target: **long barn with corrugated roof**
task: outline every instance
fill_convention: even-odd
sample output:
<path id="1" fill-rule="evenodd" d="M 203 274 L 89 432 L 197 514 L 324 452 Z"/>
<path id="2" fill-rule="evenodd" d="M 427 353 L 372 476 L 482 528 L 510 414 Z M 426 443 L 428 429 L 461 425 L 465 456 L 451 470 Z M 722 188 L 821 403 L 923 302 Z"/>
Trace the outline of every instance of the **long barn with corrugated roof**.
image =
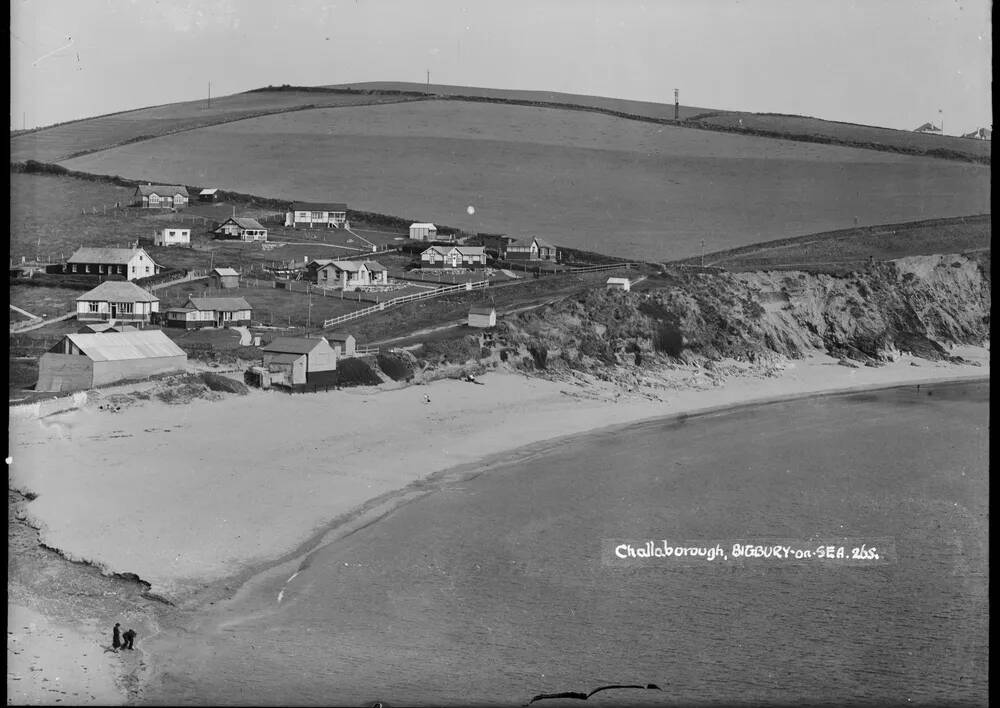
<path id="1" fill-rule="evenodd" d="M 40 358 L 37 391 L 62 392 L 85 390 L 126 380 L 144 379 L 154 375 L 183 369 L 188 361 L 185 352 L 160 330 L 142 330 L 136 331 L 68 334 L 57 344 Z"/>

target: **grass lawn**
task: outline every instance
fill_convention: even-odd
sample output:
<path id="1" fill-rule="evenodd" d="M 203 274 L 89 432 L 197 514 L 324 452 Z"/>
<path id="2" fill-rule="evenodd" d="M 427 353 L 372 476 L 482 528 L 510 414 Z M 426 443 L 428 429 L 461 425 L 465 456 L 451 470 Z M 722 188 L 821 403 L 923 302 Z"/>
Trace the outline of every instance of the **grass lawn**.
<path id="1" fill-rule="evenodd" d="M 563 246 L 645 260 L 667 260 L 698 255 L 703 239 L 709 252 L 758 242 L 862 225 L 989 212 L 990 170 L 988 166 L 868 150 L 652 124 L 579 111 L 451 101 L 422 101 L 384 105 L 311 110 L 263 117 L 191 131 L 76 158 L 62 164 L 71 169 L 143 179 L 149 174 L 186 183 L 207 182 L 245 193 L 306 200 L 338 199 L 355 209 L 438 223 L 471 231 L 543 236 Z M 269 170 L 250 169 L 265 162 Z"/>
<path id="2" fill-rule="evenodd" d="M 62 315 L 76 310 L 76 299 L 85 291 L 74 289 L 44 286 L 34 286 L 20 284 L 9 287 L 10 303 L 19 307 L 34 315 L 52 317 Z"/>

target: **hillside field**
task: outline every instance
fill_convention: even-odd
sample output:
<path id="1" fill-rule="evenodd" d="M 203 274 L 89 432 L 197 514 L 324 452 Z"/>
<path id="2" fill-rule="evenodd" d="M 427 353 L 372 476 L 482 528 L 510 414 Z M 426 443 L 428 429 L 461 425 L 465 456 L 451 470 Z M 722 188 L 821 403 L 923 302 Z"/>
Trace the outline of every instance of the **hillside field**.
<path id="1" fill-rule="evenodd" d="M 732 272 L 789 269 L 811 272 L 842 273 L 864 269 L 870 258 L 880 262 L 909 256 L 949 253 L 966 254 L 978 260 L 980 255 L 991 250 L 991 215 L 982 215 L 967 218 L 945 219 L 850 229 L 761 243 L 728 251 L 706 254 L 704 260 L 706 266 L 722 267 Z M 688 264 L 698 264 L 701 258 L 687 259 Z"/>
<path id="2" fill-rule="evenodd" d="M 347 202 L 350 208 L 442 223 L 472 231 L 544 236 L 560 245 L 646 260 L 670 260 L 697 255 L 704 239 L 706 251 L 717 251 L 758 242 L 850 227 L 989 212 L 990 166 L 844 147 L 658 125 L 581 111 L 441 100 L 311 110 L 267 116 L 193 130 L 62 161 L 67 169 L 139 179 L 152 175 L 189 184 L 215 184 L 225 189 L 275 198 Z"/>
<path id="3" fill-rule="evenodd" d="M 315 93 L 300 91 L 248 92 L 212 99 L 210 106 L 207 100 L 190 101 L 140 109 L 66 123 L 37 131 L 24 132 L 11 137 L 11 161 L 35 160 L 42 162 L 56 162 L 74 155 L 199 127 L 243 119 L 270 113 L 300 110 L 316 106 L 341 106 L 413 100 L 405 97 L 339 93 Z"/>

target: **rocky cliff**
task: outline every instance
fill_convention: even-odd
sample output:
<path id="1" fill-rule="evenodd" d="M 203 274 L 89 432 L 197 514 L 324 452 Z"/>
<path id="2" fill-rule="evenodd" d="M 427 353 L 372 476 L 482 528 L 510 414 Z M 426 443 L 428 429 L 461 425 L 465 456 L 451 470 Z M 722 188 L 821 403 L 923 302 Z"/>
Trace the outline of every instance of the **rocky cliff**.
<path id="1" fill-rule="evenodd" d="M 926 359 L 947 359 L 949 345 L 989 343 L 990 265 L 988 252 L 972 258 L 959 255 L 920 256 L 873 264 L 866 270 L 842 276 L 786 271 L 732 273 L 684 268 L 668 269 L 644 282 L 639 290 L 628 292 L 599 290 L 502 321 L 489 352 L 517 368 L 554 371 L 569 369 L 594 372 L 611 367 L 643 367 L 658 363 L 681 363 L 707 366 L 726 359 L 767 364 L 823 352 L 851 361 L 872 365 L 891 360 L 904 351 Z"/>

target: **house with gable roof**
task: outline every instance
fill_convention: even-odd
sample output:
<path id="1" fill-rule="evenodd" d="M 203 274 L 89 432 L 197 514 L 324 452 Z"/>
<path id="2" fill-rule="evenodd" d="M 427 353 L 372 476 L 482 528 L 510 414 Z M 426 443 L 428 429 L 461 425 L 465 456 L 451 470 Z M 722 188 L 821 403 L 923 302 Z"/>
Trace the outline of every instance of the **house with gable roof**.
<path id="1" fill-rule="evenodd" d="M 190 329 L 209 327 L 249 326 L 252 314 L 252 307 L 243 297 L 201 297 L 189 296 L 187 301 L 182 307 L 168 308 L 165 312 L 165 322 L 166 326 Z"/>
<path id="2" fill-rule="evenodd" d="M 347 205 L 342 203 L 325 203 L 297 202 L 292 204 L 286 212 L 285 226 L 295 228 L 300 226 L 334 228 L 343 228 L 347 223 Z"/>
<path id="3" fill-rule="evenodd" d="M 432 246 L 421 252 L 421 268 L 467 268 L 472 269 L 485 268 L 487 260 L 487 254 L 482 246 Z"/>
<path id="4" fill-rule="evenodd" d="M 109 279 L 123 280 L 133 280 L 158 274 L 162 269 L 143 248 L 119 248 L 81 247 L 74 252 L 63 267 L 63 273 L 103 276 Z"/>
<path id="5" fill-rule="evenodd" d="M 159 298 L 130 281 L 106 281 L 76 299 L 77 320 L 81 322 L 128 322 L 141 325 L 149 323 L 159 308 Z"/>
<path id="6" fill-rule="evenodd" d="M 177 208 L 186 206 L 189 201 L 189 194 L 185 186 L 179 185 L 157 185 L 147 184 L 138 186 L 133 195 L 133 205 L 145 208 Z"/>
<path id="7" fill-rule="evenodd" d="M 533 237 L 530 241 L 523 239 L 510 242 L 503 248 L 503 258 L 507 260 L 521 260 L 557 262 L 559 253 L 555 245 L 539 237 Z"/>
<path id="8" fill-rule="evenodd" d="M 213 229 L 213 233 L 217 239 L 238 239 L 244 241 L 267 241 L 267 229 L 256 220 L 251 218 L 234 216 L 227 219 Z"/>
<path id="9" fill-rule="evenodd" d="M 321 264 L 317 263 L 315 270 L 316 284 L 322 287 L 338 287 L 346 291 L 352 291 L 362 287 L 388 284 L 388 270 L 378 262 L 367 260 L 363 261 L 333 260 Z"/>
<path id="10" fill-rule="evenodd" d="M 335 374 L 337 359 L 337 352 L 325 338 L 279 337 L 261 348 L 263 355 L 263 365 L 270 371 L 271 382 L 293 386 L 297 385 L 336 382 Z"/>

